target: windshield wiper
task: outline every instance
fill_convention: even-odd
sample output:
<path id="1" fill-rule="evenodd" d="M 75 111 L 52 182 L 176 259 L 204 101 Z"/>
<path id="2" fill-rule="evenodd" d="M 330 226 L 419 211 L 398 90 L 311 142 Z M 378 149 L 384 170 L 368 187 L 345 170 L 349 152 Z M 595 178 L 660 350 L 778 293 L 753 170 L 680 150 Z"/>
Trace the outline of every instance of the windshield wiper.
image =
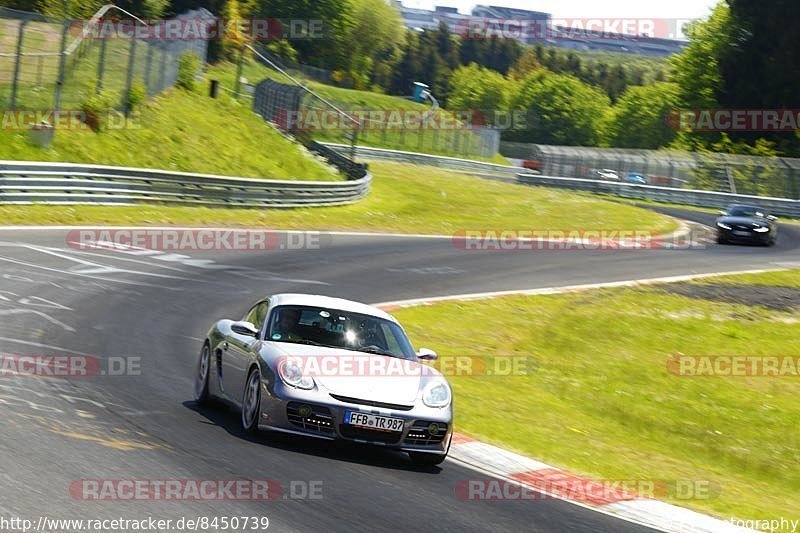
<path id="1" fill-rule="evenodd" d="M 324 347 L 332 347 L 334 346 L 327 345 L 308 339 L 302 339 L 298 340 L 287 340 L 282 342 L 299 344 L 303 344 Z"/>
<path id="2" fill-rule="evenodd" d="M 396 355 L 392 353 L 388 353 L 374 348 L 364 347 L 360 348 L 358 348 L 357 351 L 361 351 L 366 353 L 370 353 L 380 355 L 392 357 L 397 357 Z"/>

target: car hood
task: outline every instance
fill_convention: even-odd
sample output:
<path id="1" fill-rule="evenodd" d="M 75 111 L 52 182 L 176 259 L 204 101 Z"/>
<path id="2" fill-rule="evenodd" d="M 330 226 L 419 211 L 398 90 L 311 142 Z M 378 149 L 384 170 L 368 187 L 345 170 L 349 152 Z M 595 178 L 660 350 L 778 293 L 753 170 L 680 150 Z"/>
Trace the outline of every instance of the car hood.
<path id="1" fill-rule="evenodd" d="M 413 405 L 419 394 L 420 386 L 427 380 L 440 375 L 438 371 L 428 366 L 415 361 L 349 350 L 288 343 L 272 343 L 284 357 L 291 357 L 298 360 L 305 373 L 312 377 L 319 388 L 326 392 L 350 398 L 393 404 Z"/>
<path id="2" fill-rule="evenodd" d="M 718 218 L 717 219 L 717 223 L 721 222 L 730 225 L 732 224 L 737 225 L 746 225 L 753 226 L 751 225 L 767 226 L 769 225 L 769 221 L 755 217 L 727 216 L 723 216 Z"/>

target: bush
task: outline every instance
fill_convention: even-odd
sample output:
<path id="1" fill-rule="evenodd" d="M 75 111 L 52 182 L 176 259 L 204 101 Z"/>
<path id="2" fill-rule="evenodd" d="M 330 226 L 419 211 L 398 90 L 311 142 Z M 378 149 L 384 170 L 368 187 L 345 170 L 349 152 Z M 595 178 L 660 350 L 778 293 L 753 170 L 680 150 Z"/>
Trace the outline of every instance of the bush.
<path id="1" fill-rule="evenodd" d="M 81 110 L 84 114 L 83 121 L 95 132 L 102 130 L 102 119 L 103 115 L 113 108 L 117 97 L 116 93 L 104 91 L 92 96 L 85 101 L 81 106 Z"/>
<path id="2" fill-rule="evenodd" d="M 179 57 L 178 70 L 176 85 L 184 89 L 191 91 L 195 90 L 196 84 L 195 75 L 200 67 L 200 58 L 195 54 L 191 52 L 185 52 Z"/>
<path id="3" fill-rule="evenodd" d="M 137 81 L 133 82 L 125 100 L 125 106 L 129 113 L 147 100 L 147 88 L 143 83 Z"/>

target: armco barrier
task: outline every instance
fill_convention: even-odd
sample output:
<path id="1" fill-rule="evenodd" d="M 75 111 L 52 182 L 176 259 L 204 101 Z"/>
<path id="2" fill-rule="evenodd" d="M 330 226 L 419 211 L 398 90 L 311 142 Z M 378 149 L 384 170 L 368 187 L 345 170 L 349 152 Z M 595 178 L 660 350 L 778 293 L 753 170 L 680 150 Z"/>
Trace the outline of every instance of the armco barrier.
<path id="1" fill-rule="evenodd" d="M 374 159 L 424 165 L 435 166 L 466 173 L 486 175 L 487 177 L 500 178 L 515 181 L 517 175 L 520 171 L 520 167 L 508 166 L 465 159 L 412 152 L 385 149 L 363 146 L 355 146 L 355 156 L 364 159 Z M 348 145 L 329 143 L 318 143 L 342 153 L 349 154 L 352 148 Z"/>
<path id="2" fill-rule="evenodd" d="M 788 199 L 753 196 L 701 190 L 672 188 L 575 178 L 558 177 L 524 174 L 518 174 L 517 178 L 519 182 L 525 184 L 586 191 L 596 193 L 608 194 L 626 198 L 648 200 L 695 206 L 720 208 L 732 204 L 752 204 L 762 207 L 773 214 L 795 218 L 800 218 L 800 201 Z"/>
<path id="3" fill-rule="evenodd" d="M 131 205 L 145 203 L 157 203 L 204 206 L 247 207 L 275 207 L 284 208 L 341 205 L 359 200 L 369 192 L 371 177 L 364 166 L 360 178 L 346 181 L 315 181 L 265 180 L 157 170 L 79 164 L 9 161 L 0 161 L 0 204 L 28 204 L 32 203 L 67 204 Z"/>

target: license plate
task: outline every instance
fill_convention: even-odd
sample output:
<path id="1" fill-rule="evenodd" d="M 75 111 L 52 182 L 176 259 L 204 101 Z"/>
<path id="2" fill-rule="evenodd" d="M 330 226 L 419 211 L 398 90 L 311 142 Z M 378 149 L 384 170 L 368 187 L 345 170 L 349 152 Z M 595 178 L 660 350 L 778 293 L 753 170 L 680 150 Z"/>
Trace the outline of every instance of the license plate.
<path id="1" fill-rule="evenodd" d="M 345 411 L 344 422 L 349 425 L 382 431 L 393 432 L 398 432 L 402 431 L 403 425 L 403 419 L 396 418 L 357 412 Z"/>
<path id="2" fill-rule="evenodd" d="M 750 232 L 746 231 L 741 231 L 737 230 L 732 232 L 734 235 L 741 236 L 749 236 L 750 234 Z"/>

